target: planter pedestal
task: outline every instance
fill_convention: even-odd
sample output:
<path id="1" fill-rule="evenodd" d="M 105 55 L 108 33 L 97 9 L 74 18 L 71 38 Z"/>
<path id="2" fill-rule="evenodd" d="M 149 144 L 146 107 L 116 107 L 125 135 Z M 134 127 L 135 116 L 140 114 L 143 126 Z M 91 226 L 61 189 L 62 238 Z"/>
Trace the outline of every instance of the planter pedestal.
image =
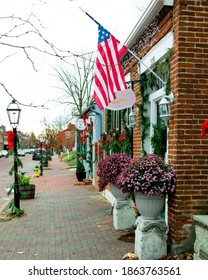
<path id="1" fill-rule="evenodd" d="M 159 259 L 163 256 L 167 256 L 167 226 L 164 220 L 157 218 L 152 220 L 150 219 L 146 219 L 141 216 L 137 218 L 136 223 L 137 229 L 136 227 L 135 236 L 135 253 L 141 261 L 142 260 L 155 260 Z"/>
<path id="2" fill-rule="evenodd" d="M 120 200 L 115 198 L 112 204 L 113 208 L 113 224 L 115 229 L 118 230 L 123 230 L 131 228 L 135 223 L 135 217 L 134 204 L 132 200 L 130 199 Z"/>

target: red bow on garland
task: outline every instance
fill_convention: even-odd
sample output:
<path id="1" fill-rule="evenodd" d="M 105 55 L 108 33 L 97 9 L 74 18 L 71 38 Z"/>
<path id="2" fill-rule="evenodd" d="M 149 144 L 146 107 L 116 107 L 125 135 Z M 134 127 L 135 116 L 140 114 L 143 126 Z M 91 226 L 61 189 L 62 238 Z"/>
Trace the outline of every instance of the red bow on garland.
<path id="1" fill-rule="evenodd" d="M 10 150 L 14 149 L 14 132 L 13 131 L 9 131 L 7 132 L 8 136 L 8 150 Z"/>

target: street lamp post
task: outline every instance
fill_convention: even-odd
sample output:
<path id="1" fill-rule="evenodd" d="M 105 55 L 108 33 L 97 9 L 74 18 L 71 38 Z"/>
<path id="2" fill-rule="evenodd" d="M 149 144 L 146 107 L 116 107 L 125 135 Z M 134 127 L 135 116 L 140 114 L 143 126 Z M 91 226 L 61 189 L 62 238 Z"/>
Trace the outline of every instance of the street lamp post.
<path id="1" fill-rule="evenodd" d="M 18 179 L 18 172 L 17 155 L 17 131 L 16 129 L 19 123 L 20 116 L 21 110 L 15 100 L 12 100 L 12 101 L 8 106 L 6 110 L 7 110 L 8 116 L 10 123 L 13 128 L 14 138 L 14 204 L 16 208 L 20 209 L 20 197 Z"/>
<path id="2" fill-rule="evenodd" d="M 41 147 L 40 151 L 41 155 L 40 166 L 40 176 L 44 175 L 43 174 L 43 155 L 42 151 L 43 139 L 43 135 L 41 134 L 39 138 L 40 140 L 40 149 Z"/>

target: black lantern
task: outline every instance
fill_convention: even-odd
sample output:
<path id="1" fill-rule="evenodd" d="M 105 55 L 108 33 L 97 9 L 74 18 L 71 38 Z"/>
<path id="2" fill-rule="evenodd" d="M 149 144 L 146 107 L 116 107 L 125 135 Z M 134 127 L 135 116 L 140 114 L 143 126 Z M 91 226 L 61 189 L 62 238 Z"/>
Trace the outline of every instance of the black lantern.
<path id="1" fill-rule="evenodd" d="M 15 101 L 16 100 L 12 100 L 12 101 L 8 106 L 6 110 L 7 110 L 7 114 L 8 114 L 9 121 L 12 127 L 18 127 L 16 126 L 20 123 L 19 122 L 21 110 L 18 105 Z"/>

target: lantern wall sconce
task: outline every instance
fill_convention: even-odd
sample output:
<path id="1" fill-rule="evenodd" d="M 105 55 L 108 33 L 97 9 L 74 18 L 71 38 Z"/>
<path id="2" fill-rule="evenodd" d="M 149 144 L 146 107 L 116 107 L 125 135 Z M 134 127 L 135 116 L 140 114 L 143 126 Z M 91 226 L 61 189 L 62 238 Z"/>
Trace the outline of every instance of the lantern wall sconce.
<path id="1" fill-rule="evenodd" d="M 167 124 L 170 116 L 170 103 L 174 101 L 174 97 L 173 93 L 168 94 L 170 95 L 163 95 L 163 96 L 160 102 L 159 103 L 159 114 L 162 119 L 163 119 L 166 124 Z"/>
<path id="2" fill-rule="evenodd" d="M 139 112 L 139 109 L 137 108 L 133 110 L 132 108 L 128 116 L 128 127 L 133 128 L 135 127 L 136 123 L 136 116 Z"/>

